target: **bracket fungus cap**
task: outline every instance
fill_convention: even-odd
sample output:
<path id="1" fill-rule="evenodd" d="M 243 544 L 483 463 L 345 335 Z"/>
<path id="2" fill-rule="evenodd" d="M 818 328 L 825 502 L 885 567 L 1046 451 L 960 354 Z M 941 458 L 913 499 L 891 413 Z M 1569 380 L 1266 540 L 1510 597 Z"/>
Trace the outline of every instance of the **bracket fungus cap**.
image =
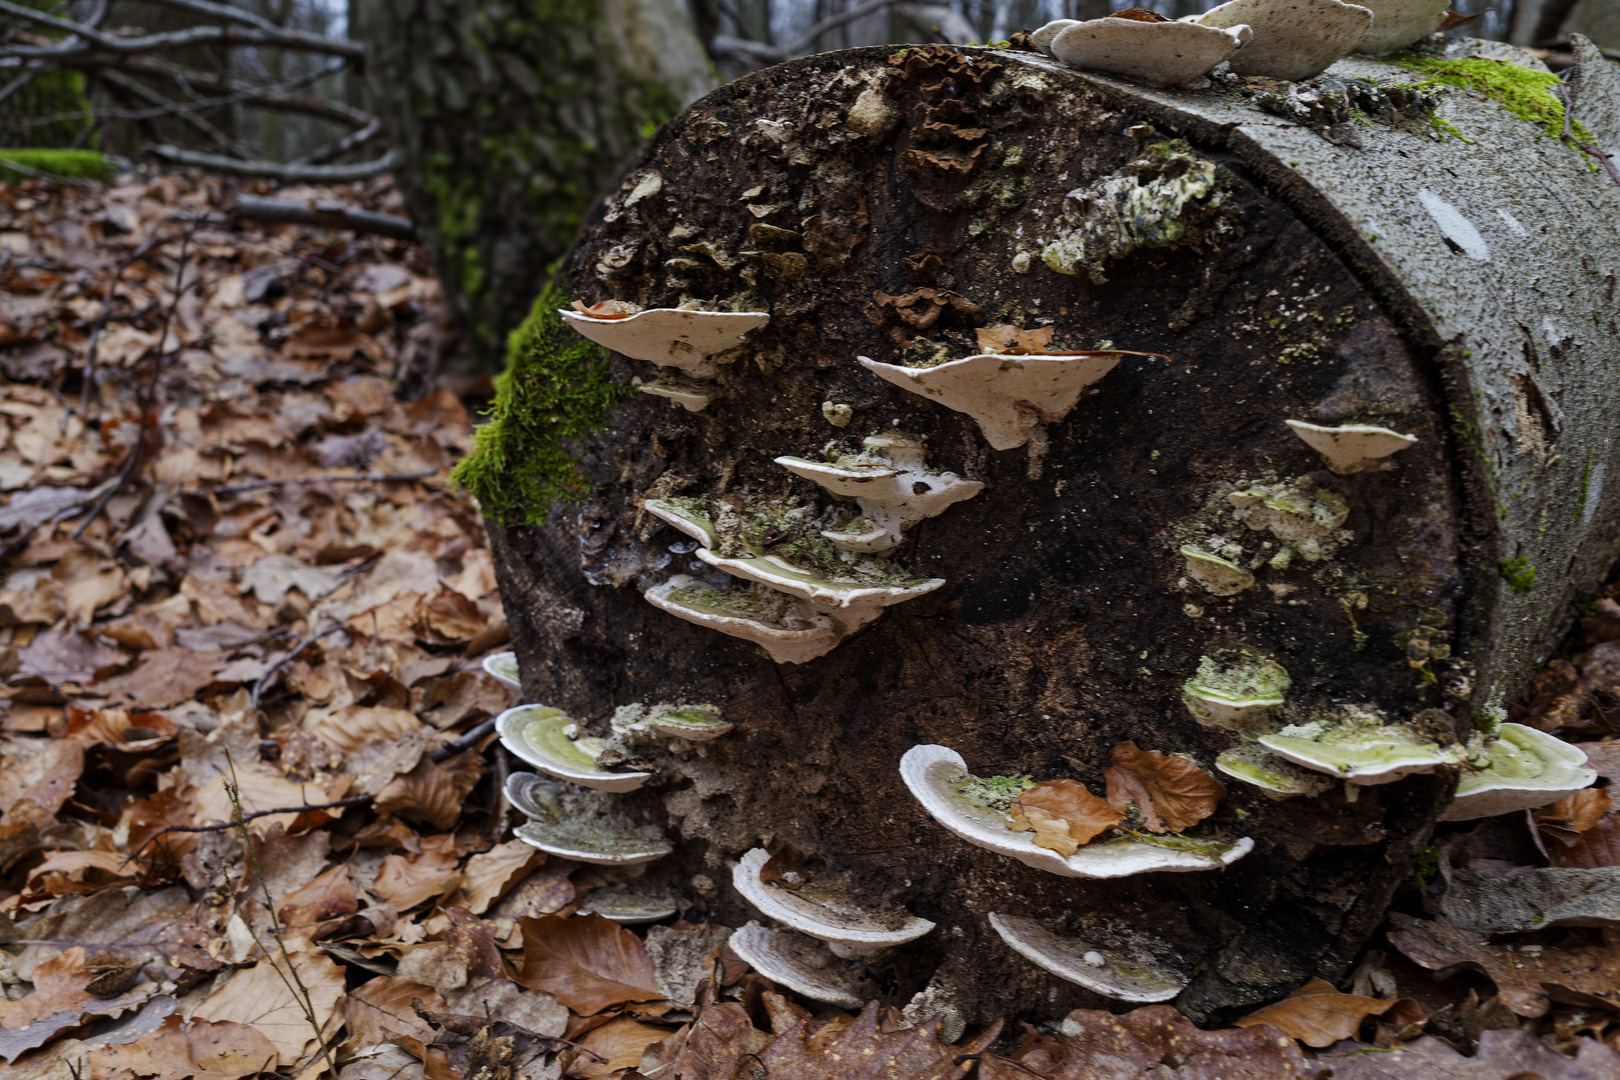
<path id="1" fill-rule="evenodd" d="M 626 866 L 654 861 L 670 854 L 673 848 L 667 841 L 649 839 L 629 831 L 616 831 L 597 823 L 585 828 L 570 822 L 548 823 L 532 820 L 515 828 L 513 836 L 550 855 L 589 864 Z"/>
<path id="2" fill-rule="evenodd" d="M 1183 700 L 1192 716 L 1205 726 L 1238 731 L 1252 731 L 1283 703 L 1292 681 L 1286 670 L 1274 660 L 1245 651 L 1240 658 L 1223 666 L 1212 657 L 1202 657 L 1196 674 L 1182 686 Z"/>
<path id="3" fill-rule="evenodd" d="M 771 316 L 765 312 L 719 312 L 672 308 L 646 309 L 627 318 L 603 319 L 566 309 L 558 311 L 564 321 L 581 335 L 615 352 L 662 366 L 679 368 L 695 378 L 711 378 L 717 370 L 710 357 L 740 345 L 747 333 L 766 324 Z"/>
<path id="4" fill-rule="evenodd" d="M 660 381 L 640 383 L 637 388 L 642 393 L 667 399 L 691 412 L 701 412 L 718 395 L 714 389 L 695 383 L 691 385 L 670 380 L 658 380 Z"/>
<path id="5" fill-rule="evenodd" d="M 1102 879 L 1165 871 L 1186 872 L 1216 869 L 1236 861 L 1252 850 L 1253 840 L 1246 837 L 1230 842 L 1191 840 L 1179 845 L 1171 838 L 1151 840 L 1129 838 L 1088 843 L 1068 857 L 1034 844 L 1034 833 L 1009 831 L 1005 814 L 981 804 L 964 793 L 960 785 L 971 776 L 961 755 L 941 745 L 918 745 L 905 752 L 901 760 L 901 778 L 926 811 L 945 828 L 971 844 L 1014 859 L 1026 865 L 1064 877 Z"/>
<path id="6" fill-rule="evenodd" d="M 644 785 L 653 774 L 646 772 L 612 772 L 598 768 L 594 762 L 603 745 L 602 740 L 572 734 L 569 729 L 577 729 L 576 722 L 560 710 L 543 705 L 527 704 L 506 710 L 496 718 L 496 729 L 504 746 L 517 757 L 548 775 L 597 790 L 616 793 L 632 791 Z"/>
<path id="7" fill-rule="evenodd" d="M 1297 436 L 1325 459 L 1331 471 L 1342 476 L 1375 470 L 1385 458 L 1418 442 L 1416 435 L 1402 435 L 1388 428 L 1370 425 L 1345 425 L 1330 427 L 1289 419 L 1284 422 Z"/>
<path id="8" fill-rule="evenodd" d="M 1225 29 L 1245 24 L 1251 28 L 1254 37 L 1230 58 L 1229 65 L 1234 74 L 1297 81 L 1314 77 L 1354 50 L 1374 21 L 1371 9 L 1339 0 L 1229 0 L 1191 20 L 1199 25 Z"/>
<path id="9" fill-rule="evenodd" d="M 1496 737 L 1485 743 L 1485 762 L 1475 771 L 1462 775 L 1453 801 L 1439 818 L 1445 821 L 1472 820 L 1547 805 L 1568 797 L 1596 782 L 1597 773 L 1587 765 L 1587 754 L 1578 747 L 1527 726 L 1503 722 Z"/>
<path id="10" fill-rule="evenodd" d="M 752 921 L 734 932 L 727 943 L 730 949 L 766 978 L 813 1000 L 852 1010 L 859 1010 L 866 1001 L 877 996 L 875 985 L 844 964 L 824 943 L 801 935 L 771 930 Z"/>
<path id="11" fill-rule="evenodd" d="M 704 547 L 694 552 L 700 560 L 729 574 L 802 600 L 833 621 L 846 635 L 876 619 L 884 608 L 910 600 L 933 591 L 946 583 L 946 578 L 909 579 L 897 584 L 868 584 L 858 581 L 829 579 L 798 567 L 775 555 L 761 555 L 748 559 L 721 557 Z"/>
<path id="12" fill-rule="evenodd" d="M 705 590 L 700 582 L 685 575 L 675 575 L 668 581 L 647 590 L 643 595 L 648 602 L 677 618 L 757 644 L 777 663 L 805 663 L 833 650 L 842 638 L 831 619 L 811 611 L 790 610 L 783 617 L 747 606 L 741 598 L 751 595 L 746 589 L 719 594 Z M 731 596 L 732 592 L 738 593 L 736 601 L 724 605 L 720 600 Z M 711 602 L 697 603 L 697 597 L 707 597 Z"/>
<path id="13" fill-rule="evenodd" d="M 1060 936 L 1033 919 L 989 912 L 988 921 L 997 934 L 1013 949 L 1029 961 L 1060 978 L 1112 999 L 1132 1003 L 1161 1003 L 1174 999 L 1191 980 L 1185 971 L 1139 955 L 1125 956 L 1116 951 L 1074 941 Z"/>
<path id="14" fill-rule="evenodd" d="M 718 546 L 719 538 L 711 520 L 704 514 L 690 509 L 678 502 L 662 499 L 648 499 L 642 504 L 646 511 L 695 540 L 705 547 L 711 548 Z"/>
<path id="15" fill-rule="evenodd" d="M 1126 355 L 1156 355 L 1118 351 L 1060 354 L 978 354 L 930 367 L 911 367 L 882 363 L 861 355 L 856 358 L 862 365 L 890 383 L 972 417 L 993 449 L 1006 450 L 1026 444 L 1037 424 L 1059 422 L 1075 407 L 1085 389 L 1103 378 Z"/>
<path id="16" fill-rule="evenodd" d="M 722 719 L 713 706 L 681 705 L 677 706 L 654 706 L 645 717 L 637 722 L 638 726 L 657 736 L 668 738 L 680 738 L 693 743 L 707 742 L 721 737 L 733 730 L 734 725 Z"/>
<path id="17" fill-rule="evenodd" d="M 1375 727 L 1315 723 L 1284 728 L 1280 732 L 1259 736 L 1258 744 L 1290 762 L 1362 786 L 1388 784 L 1412 774 L 1431 772 L 1443 766 L 1456 765 L 1463 759 L 1463 749 L 1459 746 L 1446 747 L 1424 739 L 1408 728 L 1394 725 Z"/>
<path id="18" fill-rule="evenodd" d="M 1254 575 L 1247 569 L 1228 560 L 1190 546 L 1181 546 L 1180 551 L 1186 562 L 1186 574 L 1212 595 L 1222 597 L 1235 595 L 1256 585 Z"/>
<path id="19" fill-rule="evenodd" d="M 579 907 L 579 914 L 596 914 L 622 925 L 637 925 L 661 921 L 676 914 L 680 905 L 676 898 L 656 886 L 639 888 L 632 884 L 602 887 L 593 887 Z"/>
<path id="20" fill-rule="evenodd" d="M 521 691 L 521 680 L 518 660 L 515 652 L 507 651 L 486 656 L 482 662 L 482 669 L 488 674 L 502 684 L 516 691 Z"/>
<path id="21" fill-rule="evenodd" d="M 1254 33 L 1246 24 L 1219 28 L 1180 21 L 1150 22 L 1114 17 L 1083 21 L 1062 29 L 1051 39 L 1051 56 L 1071 67 L 1105 73 L 1148 86 L 1165 87 L 1191 83 L 1208 74 L 1217 64 L 1229 59 L 1250 41 Z"/>
<path id="22" fill-rule="evenodd" d="M 1372 25 L 1354 48 L 1354 52 L 1375 56 L 1382 56 L 1398 51 L 1416 43 L 1439 29 L 1452 0 L 1361 0 L 1361 4 L 1373 11 Z"/>
<path id="23" fill-rule="evenodd" d="M 1302 795 L 1314 797 L 1322 794 L 1335 785 L 1334 781 L 1322 774 L 1301 768 L 1269 752 L 1259 745 L 1249 744 L 1221 752 L 1215 759 L 1215 767 L 1225 775 L 1260 789 L 1270 798 L 1280 800 Z"/>
<path id="24" fill-rule="evenodd" d="M 1051 55 L 1051 43 L 1058 33 L 1070 26 L 1079 24 L 1080 20 L 1066 19 L 1056 19 L 1045 24 L 1031 33 L 1031 40 L 1038 50 L 1047 55 Z"/>
<path id="25" fill-rule="evenodd" d="M 763 880 L 762 873 L 770 857 L 764 848 L 754 848 L 744 854 L 733 869 L 733 885 L 744 898 L 764 915 L 794 930 L 836 946 L 846 946 L 853 956 L 899 946 L 925 935 L 934 928 L 935 923 L 904 913 L 896 913 L 888 918 L 861 910 L 840 895 L 808 886 L 792 890 L 776 886 Z"/>

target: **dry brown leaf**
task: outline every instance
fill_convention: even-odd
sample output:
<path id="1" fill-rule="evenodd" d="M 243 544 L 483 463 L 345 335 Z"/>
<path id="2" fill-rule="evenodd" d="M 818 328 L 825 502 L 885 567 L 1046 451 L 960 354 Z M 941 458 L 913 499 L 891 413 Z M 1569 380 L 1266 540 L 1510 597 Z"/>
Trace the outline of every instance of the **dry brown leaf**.
<path id="1" fill-rule="evenodd" d="M 257 762 L 237 762 L 234 767 L 243 814 L 330 802 L 342 798 L 347 791 L 349 780 L 347 776 L 323 777 L 318 782 L 300 783 L 289 780 L 270 766 Z M 226 790 L 227 777 L 222 774 L 214 777 L 198 791 L 194 818 L 200 823 L 234 821 L 232 802 Z M 248 830 L 263 836 L 277 825 L 289 829 L 298 815 L 292 812 L 255 818 L 247 823 Z M 329 811 L 338 816 L 341 810 Z"/>
<path id="2" fill-rule="evenodd" d="M 296 994 L 286 958 L 279 954 L 262 957 L 254 966 L 235 972 L 195 1009 L 193 1019 L 246 1024 L 267 1038 L 286 1062 L 302 1060 L 315 1041 L 315 1031 L 305 1013 L 301 994 Z M 337 1003 L 346 989 L 343 969 L 318 951 L 296 938 L 290 940 L 292 969 L 296 972 L 312 1003 L 316 1022 L 325 1033 L 334 1024 Z"/>
<path id="3" fill-rule="evenodd" d="M 75 741 L 31 738 L 19 735 L 0 736 L 0 820 L 10 821 L 14 809 L 30 804 L 49 814 L 54 814 L 70 797 L 84 768 L 84 745 Z"/>
<path id="4" fill-rule="evenodd" d="M 653 965 L 639 937 L 608 919 L 594 914 L 568 918 L 557 916 L 518 919 L 523 941 L 522 983 L 530 988 L 546 990 L 573 1011 L 589 1016 L 616 1004 L 661 1000 Z"/>
<path id="5" fill-rule="evenodd" d="M 423 1064 L 426 1080 L 463 1080 L 461 1074 L 449 1064 L 447 1052 L 443 1048 L 425 1044 L 422 1040 L 412 1036 L 400 1035 L 391 1041 L 415 1057 Z"/>
<path id="6" fill-rule="evenodd" d="M 1033 831 L 1036 845 L 1056 851 L 1067 857 L 1098 835 L 1119 824 L 1124 817 L 1105 801 L 1093 795 L 1078 781 L 1070 778 L 1039 782 L 1024 792 L 1012 805 L 1009 829 L 1016 832 Z"/>
<path id="7" fill-rule="evenodd" d="M 1473 1055 L 1466 1055 L 1439 1039 L 1427 1036 L 1393 1047 L 1348 1045 L 1318 1056 L 1315 1063 L 1331 1067 L 1333 1080 L 1607 1080 L 1620 1075 L 1620 1053 L 1594 1039 L 1580 1039 L 1572 1059 L 1529 1032 L 1514 1027 L 1485 1030 L 1479 1035 L 1478 1046 Z"/>
<path id="8" fill-rule="evenodd" d="M 1382 1015 L 1397 1003 L 1392 999 L 1378 999 L 1339 992 L 1333 985 L 1322 979 L 1313 979 L 1286 998 L 1235 1021 L 1237 1027 L 1273 1026 L 1310 1047 L 1323 1048 L 1345 1039 L 1353 1038 L 1365 1018 L 1370 1015 Z"/>
<path id="9" fill-rule="evenodd" d="M 441 896 L 457 888 L 461 883 L 453 835 L 420 838 L 420 851 L 391 854 L 384 859 L 376 876 L 369 888 L 370 892 L 399 911 L 405 911 L 427 900 Z"/>
<path id="10" fill-rule="evenodd" d="M 156 1032 L 124 1045 L 103 1048 L 90 1055 L 91 1076 L 123 1075 L 150 1076 L 157 1080 L 227 1080 L 276 1069 L 279 1059 L 278 1051 L 264 1035 L 247 1025 L 229 1022 L 214 1023 L 196 1019 L 183 1023 L 178 1015 L 170 1015 Z"/>
<path id="11" fill-rule="evenodd" d="M 1011 325 L 994 326 L 976 330 L 978 347 L 982 353 L 1017 355 L 1043 355 L 1049 353 L 1049 345 L 1056 327 L 1046 326 L 1029 332 Z"/>
<path id="12" fill-rule="evenodd" d="M 1000 1035 L 1001 1025 L 998 1021 L 970 1042 L 954 1045 L 940 1041 L 938 1017 L 906 1029 L 888 1030 L 879 1022 L 880 1006 L 870 1001 L 857 1017 L 840 1017 L 841 1022 L 823 1026 L 807 1016 L 782 1031 L 758 1052 L 758 1068 L 770 1077 L 827 1077 L 839 1080 L 887 1080 L 900 1077 L 909 1080 L 939 1080 L 964 1075 L 958 1059 L 974 1060 Z M 737 1072 L 748 1075 L 747 1065 Z M 667 1074 L 654 1074 L 660 1079 Z"/>
<path id="13" fill-rule="evenodd" d="M 492 918 L 510 918 L 562 913 L 576 901 L 576 890 L 569 877 L 578 864 L 555 858 L 549 858 L 546 864 L 535 870 L 515 885 L 487 911 Z"/>
<path id="14" fill-rule="evenodd" d="M 480 754 L 470 751 L 439 764 L 424 757 L 409 773 L 399 775 L 379 792 L 372 806 L 380 814 L 392 813 L 406 820 L 425 821 L 437 830 L 453 829 L 460 817 L 464 801 L 485 771 Z"/>
<path id="15" fill-rule="evenodd" d="M 86 968 L 86 950 L 80 946 L 74 946 L 38 966 L 32 974 L 33 991 L 16 1001 L 0 1001 L 0 1027 L 18 1029 L 62 1013 L 72 1013 L 76 1023 L 79 1015 L 90 1007 L 93 1000 L 84 988 L 92 977 Z"/>
<path id="16" fill-rule="evenodd" d="M 445 1001 L 435 989 L 422 983 L 393 976 L 380 976 L 369 980 L 347 994 L 344 999 L 343 1014 L 348 1034 L 346 1046 L 353 1049 L 371 1046 L 388 1040 L 394 1034 L 410 1035 L 425 1040 L 431 1040 L 436 1032 L 416 1011 L 417 1005 L 428 1012 L 442 1012 L 446 1007 Z"/>
<path id="17" fill-rule="evenodd" d="M 466 908 L 474 914 L 483 914 L 491 904 L 545 863 L 546 855 L 522 840 L 510 840 L 486 852 L 472 856 L 463 870 L 461 888 L 450 902 Z"/>
<path id="18" fill-rule="evenodd" d="M 573 300 L 572 307 L 582 314 L 599 319 L 619 319 L 628 318 L 640 312 L 640 307 L 630 302 L 615 300 L 602 300 L 588 307 L 578 300 Z"/>
<path id="19" fill-rule="evenodd" d="M 71 626 L 81 629 L 88 626 L 98 609 L 124 596 L 127 590 L 126 577 L 118 563 L 105 560 L 88 552 L 71 552 L 58 561 L 52 573 L 62 588 L 67 621 Z"/>
<path id="20" fill-rule="evenodd" d="M 1108 804 L 1123 815 L 1134 801 L 1147 829 L 1155 833 L 1182 832 L 1213 813 L 1225 791 L 1214 779 L 1190 760 L 1154 751 L 1141 751 L 1132 740 L 1113 749 L 1113 764 L 1105 772 Z"/>
<path id="21" fill-rule="evenodd" d="M 1611 809 L 1589 829 L 1577 835 L 1567 843 L 1547 845 L 1552 864 L 1556 867 L 1587 869 L 1620 866 L 1620 812 Z"/>
<path id="22" fill-rule="evenodd" d="M 628 1017 L 621 1017 L 591 1031 L 578 1042 L 587 1053 L 579 1054 L 564 1075 L 591 1080 L 606 1076 L 620 1069 L 639 1067 L 646 1048 L 667 1038 L 674 1029 L 645 1024 Z"/>
<path id="23" fill-rule="evenodd" d="M 308 935 L 321 923 L 356 912 L 359 908 L 359 899 L 346 866 L 339 865 L 329 869 L 305 885 L 282 898 L 277 908 L 277 913 L 286 928 L 296 933 Z"/>
<path id="24" fill-rule="evenodd" d="M 455 590 L 446 587 L 440 589 L 423 603 L 421 609 L 422 639 L 427 643 L 459 643 L 467 641 L 487 627 L 489 621 L 473 601 Z"/>
<path id="25" fill-rule="evenodd" d="M 125 703 L 142 710 L 163 709 L 195 699 L 202 690 L 214 682 L 216 673 L 224 664 L 223 653 L 215 650 L 199 651 L 184 647 L 155 649 L 143 653 L 137 667 L 127 673 L 98 681 L 95 689 L 112 703 Z"/>

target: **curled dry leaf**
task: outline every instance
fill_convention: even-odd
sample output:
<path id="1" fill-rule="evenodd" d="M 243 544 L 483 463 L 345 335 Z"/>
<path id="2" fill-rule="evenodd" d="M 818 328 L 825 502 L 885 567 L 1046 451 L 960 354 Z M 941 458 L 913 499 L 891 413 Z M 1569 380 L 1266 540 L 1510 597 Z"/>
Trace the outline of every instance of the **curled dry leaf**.
<path id="1" fill-rule="evenodd" d="M 1113 764 L 1105 772 L 1108 804 L 1123 815 L 1134 800 L 1146 827 L 1154 833 L 1182 832 L 1213 813 L 1225 790 L 1208 774 L 1190 760 L 1154 751 L 1141 751 L 1132 740 L 1114 747 Z"/>
<path id="2" fill-rule="evenodd" d="M 410 1035 L 430 1041 L 435 1035 L 433 1028 L 416 1013 L 417 1005 L 428 1012 L 443 1012 L 447 1006 L 444 999 L 432 986 L 395 976 L 379 976 L 364 983 L 345 996 L 343 1008 L 344 1021 L 348 1032 L 347 1047 L 354 1049 L 373 1046 L 386 1041 L 394 1034 Z"/>
<path id="3" fill-rule="evenodd" d="M 1055 327 L 1047 326 L 1031 331 L 1027 331 L 1011 325 L 994 326 L 976 330 L 978 348 L 983 353 L 1018 355 L 1043 355 L 1050 352 L 1049 346 Z"/>
<path id="4" fill-rule="evenodd" d="M 557 916 L 518 919 L 524 948 L 520 981 L 527 987 L 552 992 L 563 1005 L 586 1017 L 618 1004 L 661 1000 L 654 967 L 639 937 L 603 916 L 593 914 L 568 918 Z"/>
<path id="5" fill-rule="evenodd" d="M 194 1020 L 184 1023 L 178 1015 L 169 1015 L 157 1031 L 124 1045 L 107 1047 L 91 1055 L 91 1076 L 135 1075 L 160 1080 L 225 1080 L 275 1070 L 279 1057 L 276 1047 L 262 1034 L 246 1024 Z"/>
<path id="6" fill-rule="evenodd" d="M 1440 1039 L 1425 1037 L 1392 1048 L 1347 1045 L 1317 1057 L 1316 1064 L 1331 1066 L 1333 1080 L 1531 1080 L 1597 1080 L 1620 1075 L 1620 1053 L 1593 1039 L 1582 1039 L 1573 1058 L 1565 1056 L 1529 1032 L 1514 1027 L 1482 1031 L 1475 1054 L 1466 1056 Z"/>
<path id="7" fill-rule="evenodd" d="M 439 764 L 423 757 L 410 772 L 397 776 L 380 791 L 372 804 L 377 813 L 392 813 L 407 820 L 425 821 L 435 829 L 452 830 L 460 817 L 464 801 L 485 771 L 480 757 L 476 752 L 470 751 Z"/>
<path id="8" fill-rule="evenodd" d="M 608 300 L 600 301 L 588 307 L 578 300 L 574 300 L 571 305 L 580 313 L 592 318 L 613 320 L 628 318 L 636 314 L 641 310 L 639 306 L 629 302 L 616 300 Z"/>
<path id="9" fill-rule="evenodd" d="M 193 1011 L 193 1019 L 244 1024 L 264 1035 L 286 1061 L 300 1060 L 314 1043 L 315 1034 L 305 1010 L 305 1003 L 288 969 L 288 957 L 274 955 L 263 958 L 251 967 L 236 971 Z M 343 969 L 313 948 L 298 948 L 306 943 L 293 938 L 290 960 L 323 1032 L 335 1024 L 337 1004 L 346 989 Z"/>
<path id="10" fill-rule="evenodd" d="M 1151 10 L 1132 7 L 1111 14 L 1110 17 L 1153 23 L 1172 21 L 1160 13 Z"/>
<path id="11" fill-rule="evenodd" d="M 1097 836 L 1120 823 L 1124 817 L 1105 801 L 1091 794 L 1080 782 L 1067 778 L 1040 782 L 1027 790 L 1012 804 L 1009 830 L 1018 832 L 1033 831 L 1035 845 L 1059 852 L 1066 857 Z"/>
<path id="12" fill-rule="evenodd" d="M 591 1080 L 606 1076 L 619 1070 L 639 1066 L 646 1048 L 667 1038 L 672 1032 L 671 1028 L 652 1026 L 628 1017 L 619 1017 L 587 1033 L 578 1043 L 585 1052 L 578 1055 L 564 1075 Z"/>
<path id="13" fill-rule="evenodd" d="M 1310 1047 L 1323 1048 L 1340 1041 L 1354 1037 L 1362 1021 L 1369 1015 L 1382 1015 L 1397 1003 L 1394 999 L 1383 1000 L 1357 995 L 1340 993 L 1333 985 L 1322 979 L 1314 979 L 1283 1000 L 1262 1008 L 1234 1022 L 1237 1027 L 1273 1026 Z"/>

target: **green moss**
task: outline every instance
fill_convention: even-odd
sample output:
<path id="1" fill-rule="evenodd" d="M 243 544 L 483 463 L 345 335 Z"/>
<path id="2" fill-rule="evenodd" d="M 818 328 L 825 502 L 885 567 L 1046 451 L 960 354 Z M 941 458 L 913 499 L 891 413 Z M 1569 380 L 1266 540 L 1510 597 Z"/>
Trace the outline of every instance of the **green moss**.
<path id="1" fill-rule="evenodd" d="M 1481 58 L 1446 59 L 1410 51 L 1388 58 L 1389 62 L 1425 74 L 1431 82 L 1468 89 L 1484 95 L 1520 119 L 1540 127 L 1547 137 L 1561 138 L 1565 120 L 1565 107 L 1552 91 L 1561 82 L 1555 74 L 1504 61 Z M 1592 144 L 1596 141 L 1590 131 L 1576 120 L 1571 123 L 1572 134 L 1581 141 Z"/>
<path id="2" fill-rule="evenodd" d="M 1527 594 L 1534 590 L 1536 573 L 1535 569 L 1523 555 L 1510 558 L 1503 558 L 1499 563 L 1499 571 L 1502 577 L 1514 592 L 1521 595 Z"/>
<path id="3" fill-rule="evenodd" d="M 956 783 L 957 790 L 969 799 L 985 807 L 1003 814 L 1009 813 L 1011 806 L 1023 792 L 1035 786 L 1032 778 L 1024 775 L 982 777 L 967 776 Z"/>
<path id="4" fill-rule="evenodd" d="M 1414 874 L 1416 883 L 1419 889 L 1426 888 L 1438 872 L 1439 853 L 1437 846 L 1430 844 L 1416 846 L 1414 865 Z"/>
<path id="5" fill-rule="evenodd" d="M 49 179 L 110 179 L 119 170 L 116 165 L 99 152 L 90 150 L 36 148 L 0 149 L 0 179 L 11 181 L 34 178 L 40 174 Z M 13 163 L 19 168 L 9 168 Z"/>
<path id="6" fill-rule="evenodd" d="M 496 394 L 489 421 L 475 431 L 473 450 L 454 468 L 451 479 L 477 498 L 484 514 L 497 523 L 545 524 L 554 503 L 581 501 L 590 490 L 568 445 L 604 427 L 612 409 L 635 392 L 633 387 L 611 380 L 603 348 L 573 333 L 556 312 L 568 301 L 562 283 L 553 277 L 536 299 L 529 316 L 508 338 L 506 370 L 496 379 Z"/>

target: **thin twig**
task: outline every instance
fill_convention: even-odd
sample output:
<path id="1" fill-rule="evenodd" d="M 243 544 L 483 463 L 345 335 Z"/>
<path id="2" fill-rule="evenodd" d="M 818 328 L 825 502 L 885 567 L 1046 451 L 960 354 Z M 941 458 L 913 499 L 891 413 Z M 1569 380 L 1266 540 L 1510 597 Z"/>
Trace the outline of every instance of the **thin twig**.
<path id="1" fill-rule="evenodd" d="M 355 61 L 364 61 L 364 46 L 357 42 L 294 30 L 284 30 L 266 22 L 267 28 L 254 25 L 199 25 L 173 32 L 128 36 L 104 33 L 87 24 L 61 18 L 5 0 L 0 0 L 0 12 L 72 36 L 62 43 L 50 46 L 7 46 L 7 52 L 18 57 L 51 59 L 85 54 L 98 50 L 116 53 L 131 53 L 184 48 L 210 44 L 272 45 L 338 56 Z"/>
<path id="2" fill-rule="evenodd" d="M 250 709 L 257 710 L 264 689 L 276 675 L 308 646 L 344 629 L 344 625 L 340 623 L 318 633 L 311 633 L 301 640 L 288 652 L 278 660 L 255 682 L 250 695 Z"/>
<path id="3" fill-rule="evenodd" d="M 239 820 L 243 822 L 280 814 L 294 814 L 312 811 L 363 806 L 370 803 L 374 797 L 363 795 L 317 804 L 311 804 L 262 810 L 243 814 Z M 239 822 L 233 816 L 233 820 L 202 825 L 169 825 L 150 836 L 125 858 L 125 864 L 139 856 L 146 848 L 165 835 L 172 833 L 207 833 L 221 831 L 235 827 Z"/>
<path id="4" fill-rule="evenodd" d="M 427 754 L 428 759 L 436 764 L 440 763 L 466 750 L 487 736 L 495 729 L 496 717 L 491 717 L 482 722 L 455 740 Z"/>
<path id="5" fill-rule="evenodd" d="M 360 210 L 330 203 L 318 203 L 313 206 L 279 200 L 241 196 L 226 214 L 229 222 L 246 221 L 308 225 L 331 230 L 344 230 L 382 235 L 394 239 L 413 241 L 417 238 L 413 223 L 406 218 Z"/>
<path id="6" fill-rule="evenodd" d="M 186 150 L 166 144 L 147 146 L 148 153 L 170 163 L 196 166 L 214 171 L 247 177 L 275 179 L 284 182 L 316 182 L 333 183 L 365 180 L 390 171 L 396 166 L 398 159 L 394 151 L 390 150 L 370 161 L 344 165 L 298 165 L 261 160 L 243 160 L 197 151 Z"/>
<path id="7" fill-rule="evenodd" d="M 1609 155 L 1598 147 L 1578 140 L 1572 133 L 1572 102 L 1568 84 L 1561 80 L 1554 89 L 1555 94 L 1563 104 L 1563 125 L 1562 138 L 1571 145 L 1596 159 L 1615 182 L 1620 185 L 1620 174 Z"/>

